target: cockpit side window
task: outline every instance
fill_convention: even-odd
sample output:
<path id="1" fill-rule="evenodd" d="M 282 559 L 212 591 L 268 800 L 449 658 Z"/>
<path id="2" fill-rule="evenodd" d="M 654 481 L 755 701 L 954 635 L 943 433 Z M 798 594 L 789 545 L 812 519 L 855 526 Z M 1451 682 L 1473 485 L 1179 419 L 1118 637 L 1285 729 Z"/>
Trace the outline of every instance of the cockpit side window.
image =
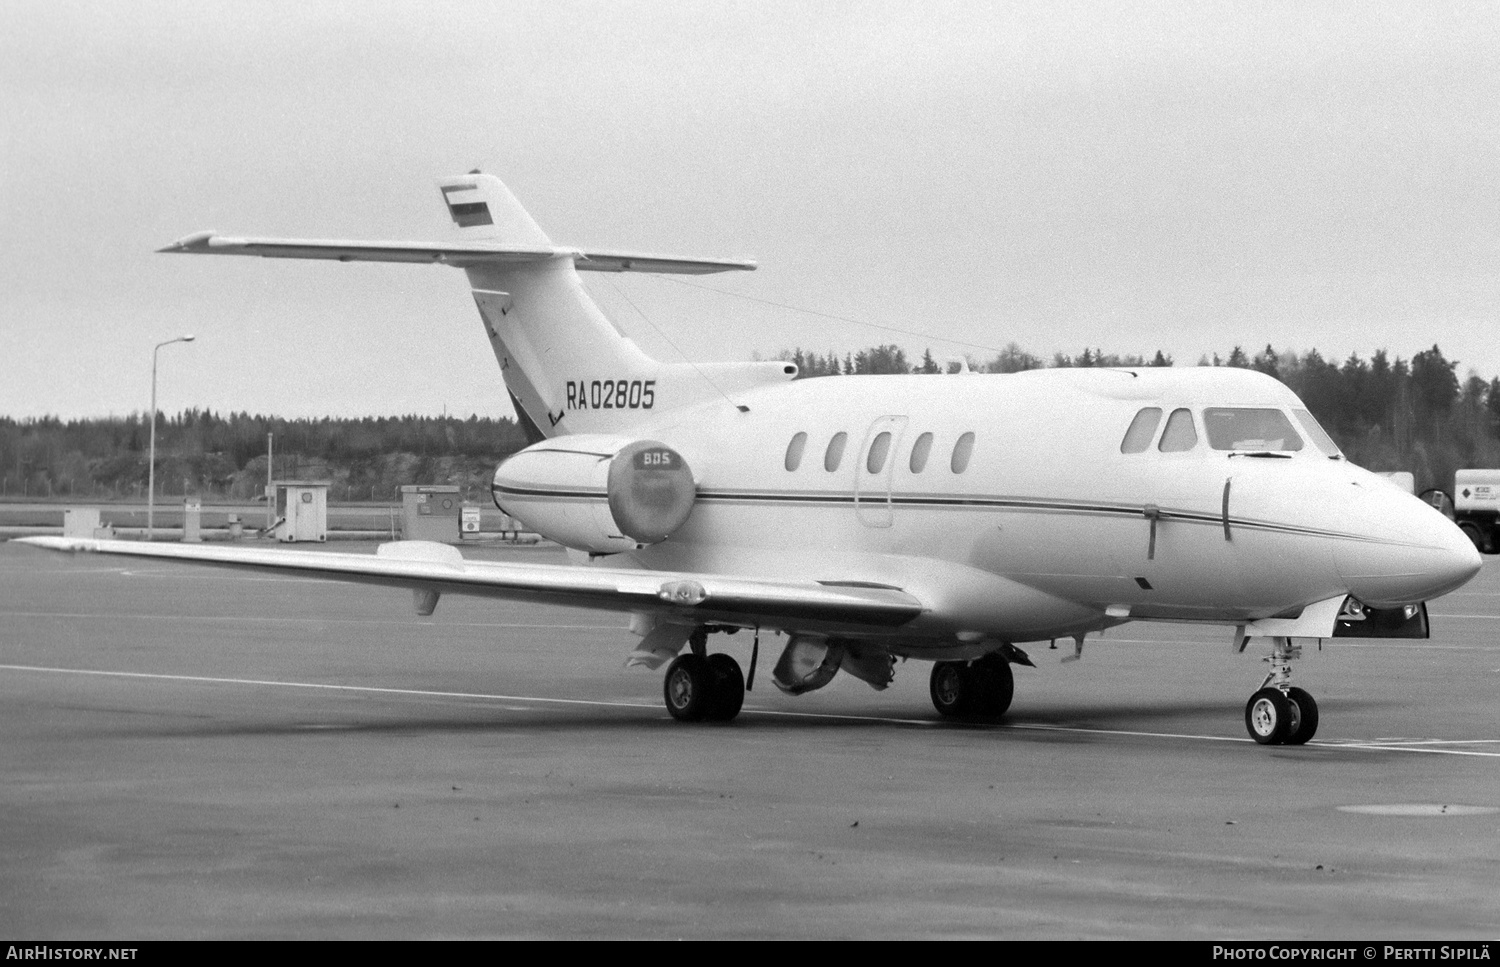
<path id="1" fill-rule="evenodd" d="M 1159 407 L 1142 408 L 1136 415 L 1127 431 L 1120 447 L 1121 453 L 1130 454 L 1143 452 L 1148 449 L 1161 419 L 1162 411 Z"/>
<path id="2" fill-rule="evenodd" d="M 1190 411 L 1185 408 L 1178 408 L 1171 413 L 1158 446 L 1160 452 L 1181 452 L 1193 449 L 1196 445 L 1198 438 Z"/>
<path id="3" fill-rule="evenodd" d="M 1316 447 L 1326 455 L 1330 457 L 1340 456 L 1341 452 L 1337 445 L 1329 435 L 1321 426 L 1308 410 L 1302 409 L 1295 409 L 1293 413 Z"/>
<path id="4" fill-rule="evenodd" d="M 1217 450 L 1244 450 L 1281 452 L 1302 450 L 1303 442 L 1284 412 L 1273 408 L 1227 407 L 1211 407 L 1204 410 L 1204 423 L 1210 446 Z"/>

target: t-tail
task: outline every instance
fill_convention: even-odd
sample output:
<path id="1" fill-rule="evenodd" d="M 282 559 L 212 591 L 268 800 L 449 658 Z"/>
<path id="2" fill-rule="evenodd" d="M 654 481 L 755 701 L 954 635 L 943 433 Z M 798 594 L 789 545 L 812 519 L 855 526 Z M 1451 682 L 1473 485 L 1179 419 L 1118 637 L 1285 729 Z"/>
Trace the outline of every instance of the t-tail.
<path id="1" fill-rule="evenodd" d="M 439 188 L 459 238 L 451 243 L 233 238 L 206 231 L 182 239 L 159 251 L 180 253 L 254 255 L 265 257 L 447 264 L 464 270 L 512 402 L 525 431 L 532 440 L 568 433 L 613 433 L 626 430 L 653 413 L 716 399 L 734 401 L 735 394 L 795 377 L 796 368 L 783 362 L 705 363 L 663 363 L 649 357 L 613 325 L 583 287 L 578 271 L 702 274 L 756 268 L 753 261 L 691 258 L 577 249 L 555 245 L 497 177 L 473 172 L 440 180 Z"/>

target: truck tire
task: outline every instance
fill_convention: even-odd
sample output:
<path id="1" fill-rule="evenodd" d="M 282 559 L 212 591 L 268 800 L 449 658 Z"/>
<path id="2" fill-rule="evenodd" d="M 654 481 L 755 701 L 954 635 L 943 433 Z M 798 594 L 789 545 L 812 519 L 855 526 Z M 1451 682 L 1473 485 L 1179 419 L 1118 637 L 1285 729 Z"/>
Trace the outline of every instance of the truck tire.
<path id="1" fill-rule="evenodd" d="M 1489 542 L 1485 533 L 1475 522 L 1466 521 L 1458 525 L 1464 534 L 1469 538 L 1477 550 L 1482 553 L 1490 552 Z"/>

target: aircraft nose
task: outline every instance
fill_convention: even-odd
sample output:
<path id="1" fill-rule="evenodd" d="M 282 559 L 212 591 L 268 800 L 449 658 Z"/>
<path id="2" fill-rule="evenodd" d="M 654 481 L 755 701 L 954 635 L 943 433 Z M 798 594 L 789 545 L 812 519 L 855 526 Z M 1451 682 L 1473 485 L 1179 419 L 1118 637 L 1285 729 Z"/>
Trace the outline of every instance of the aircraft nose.
<path id="1" fill-rule="evenodd" d="M 1349 592 L 1365 604 L 1377 607 L 1392 607 L 1431 600 L 1459 588 L 1479 572 L 1483 560 L 1467 536 L 1447 518 L 1417 498 L 1383 484 L 1355 488 L 1359 492 L 1345 506 L 1353 534 L 1339 542 L 1334 556 L 1340 573 L 1348 585 Z"/>

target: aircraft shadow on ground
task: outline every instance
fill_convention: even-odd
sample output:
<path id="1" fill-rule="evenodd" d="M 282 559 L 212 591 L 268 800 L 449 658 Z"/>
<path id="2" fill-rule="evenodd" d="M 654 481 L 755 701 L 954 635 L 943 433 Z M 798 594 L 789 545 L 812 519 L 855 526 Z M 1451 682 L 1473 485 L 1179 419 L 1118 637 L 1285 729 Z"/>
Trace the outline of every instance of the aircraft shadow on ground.
<path id="1" fill-rule="evenodd" d="M 859 711 L 810 710 L 805 713 L 749 707 L 732 723 L 678 723 L 663 710 L 646 707 L 561 707 L 517 705 L 520 710 L 476 706 L 408 716 L 391 713 L 321 719 L 301 717 L 262 721 L 197 721 L 158 728 L 111 729 L 111 738 L 218 737 L 278 737 L 331 735 L 544 734 L 673 730 L 677 732 L 763 734 L 930 730 L 942 732 L 985 732 L 1015 740 L 1076 744 L 1098 742 L 1106 736 L 1083 730 L 1177 734 L 1202 734 L 1201 716 L 1211 718 L 1210 734 L 1241 738 L 1238 704 L 1202 703 L 1117 703 L 1109 705 L 1059 705 L 1036 711 L 1021 710 L 996 721 L 948 721 L 927 710 L 914 709 L 908 716 L 887 709 Z M 1342 713 L 1383 708 L 1394 703 L 1368 700 L 1340 700 L 1335 707 Z M 1199 719 L 1196 726 L 1184 719 Z"/>
<path id="2" fill-rule="evenodd" d="M 1062 727 L 1081 727 L 1107 729 L 1129 729 L 1152 725 L 1168 720 L 1204 715 L 1217 719 L 1227 714 L 1235 716 L 1243 712 L 1244 700 L 1230 698 L 1223 701 L 1204 701 L 1190 702 L 1142 699 L 1108 703 L 1055 703 L 1039 709 L 1015 708 L 1002 720 L 1008 724 L 1043 725 Z M 1400 707 L 1401 703 L 1382 699 L 1341 699 L 1335 700 L 1321 699 L 1320 708 L 1325 715 L 1332 710 L 1346 713 L 1352 711 L 1371 711 L 1385 708 Z"/>

